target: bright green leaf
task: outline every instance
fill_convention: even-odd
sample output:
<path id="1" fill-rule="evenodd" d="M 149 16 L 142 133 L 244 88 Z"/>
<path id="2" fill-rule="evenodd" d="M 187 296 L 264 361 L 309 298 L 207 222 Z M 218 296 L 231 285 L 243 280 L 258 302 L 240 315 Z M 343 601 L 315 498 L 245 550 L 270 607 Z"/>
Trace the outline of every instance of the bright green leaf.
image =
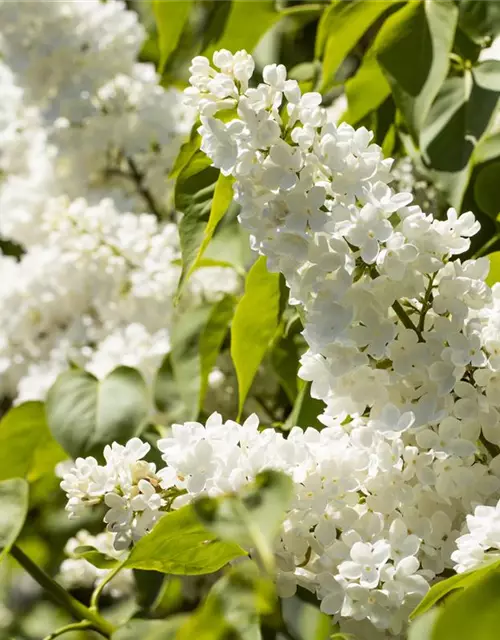
<path id="1" fill-rule="evenodd" d="M 228 331 L 230 322 L 234 314 L 236 303 L 236 298 L 231 295 L 226 295 L 213 308 L 199 340 L 200 366 L 201 366 L 200 377 L 201 377 L 199 399 L 199 408 L 201 409 L 207 392 L 209 375 L 215 365 L 218 356 L 225 337 Z"/>
<path id="2" fill-rule="evenodd" d="M 217 180 L 219 174 L 218 170 L 210 166 L 212 161 L 201 151 L 197 151 L 181 171 L 176 182 L 175 195 L 175 203 L 176 209 L 183 213 L 179 226 L 179 230 L 182 259 L 182 271 L 178 287 L 179 296 L 196 260 L 203 242 L 205 231 L 209 218 Z"/>
<path id="3" fill-rule="evenodd" d="M 335 0 L 323 13 L 318 25 L 315 48 L 315 58 L 323 58 L 322 79 L 319 90 L 324 94 L 333 84 L 335 75 L 342 62 L 368 29 L 385 11 L 394 6 L 404 4 L 389 0 L 380 0 L 376 2 L 368 0 L 356 0 L 349 2 L 342 0 Z"/>
<path id="4" fill-rule="evenodd" d="M 486 279 L 486 282 L 491 288 L 495 283 L 500 282 L 500 250 L 492 253 L 487 256 L 490 262 L 490 268 L 488 276 Z"/>
<path id="5" fill-rule="evenodd" d="M 20 478 L 13 478 L 0 482 L 0 561 L 7 554 L 21 532 L 28 512 L 29 495 L 29 491 L 27 482 Z"/>
<path id="6" fill-rule="evenodd" d="M 253 380 L 275 334 L 279 324 L 280 304 L 280 278 L 278 273 L 271 273 L 267 270 L 265 257 L 260 257 L 252 267 L 247 276 L 245 287 L 245 292 L 236 309 L 231 330 L 231 354 L 238 380 L 238 390 L 239 414 L 241 415 L 245 400 Z"/>
<path id="7" fill-rule="evenodd" d="M 498 640 L 498 633 L 500 626 L 500 573 L 496 571 L 490 571 L 463 592 L 446 602 L 441 612 L 437 617 L 433 627 L 431 640 Z"/>
<path id="8" fill-rule="evenodd" d="M 100 381 L 89 373 L 79 370 L 70 370 L 60 375 L 48 394 L 46 406 L 48 424 L 55 438 L 68 453 L 74 458 L 91 454 L 102 455 L 102 450 L 105 445 L 114 441 L 123 442 L 138 434 L 149 412 L 150 402 L 146 385 L 140 373 L 132 368 L 122 366 L 115 369 Z"/>
<path id="9" fill-rule="evenodd" d="M 408 631 L 408 640 L 431 640 L 434 625 L 436 620 L 440 613 L 439 608 L 435 608 L 426 612 L 411 624 Z"/>
<path id="10" fill-rule="evenodd" d="M 397 105 L 404 115 L 408 126 L 416 141 L 432 104 L 447 75 L 449 66 L 449 55 L 452 49 L 458 17 L 458 7 L 446 0 L 426 0 L 422 2 L 410 2 L 400 11 L 391 16 L 382 27 L 376 39 L 377 58 L 389 81 Z"/>
<path id="11" fill-rule="evenodd" d="M 345 119 L 351 124 L 355 125 L 382 104 L 391 93 L 390 87 L 379 65 L 377 60 L 374 46 L 372 46 L 365 56 L 362 64 L 354 76 L 345 83 L 345 90 L 348 102 L 348 111 Z"/>
<path id="12" fill-rule="evenodd" d="M 271 547 L 280 529 L 292 496 L 293 484 L 291 479 L 284 473 L 271 470 L 259 473 L 256 477 L 255 482 L 245 487 L 236 494 L 231 494 L 218 498 L 202 497 L 194 502 L 194 508 L 203 523 L 212 531 L 223 539 L 234 541 L 246 548 L 256 548 L 264 562 L 272 561 Z"/>
<path id="13" fill-rule="evenodd" d="M 226 176 L 219 174 L 216 184 L 210 211 L 208 222 L 204 230 L 202 241 L 195 259 L 186 276 L 187 280 L 192 272 L 200 266 L 203 259 L 203 255 L 209 244 L 213 236 L 217 226 L 224 216 L 228 209 L 233 199 L 233 185 L 234 179 L 230 176 Z"/>
<path id="14" fill-rule="evenodd" d="M 251 53 L 262 37 L 280 18 L 280 14 L 275 8 L 274 0 L 254 0 L 250 3 L 245 0 L 233 0 L 231 4 L 229 14 L 226 18 L 222 35 L 205 50 L 203 55 L 210 57 L 216 50 L 227 49 L 233 53 L 242 49 Z M 229 4 L 220 2 L 215 4 Z"/>
<path id="15" fill-rule="evenodd" d="M 120 561 L 107 555 L 88 545 L 77 546 L 72 553 L 73 555 L 86 560 L 87 562 L 100 569 L 112 569 L 119 565 Z"/>
<path id="16" fill-rule="evenodd" d="M 16 477 L 29 477 L 29 481 L 37 479 L 46 473 L 52 472 L 55 464 L 66 457 L 59 445 L 55 442 L 51 435 L 46 421 L 44 405 L 40 402 L 27 402 L 11 409 L 3 418 L 0 423 L 0 480 Z"/>
<path id="17" fill-rule="evenodd" d="M 245 555 L 244 551 L 237 545 L 231 542 L 224 542 L 217 540 L 215 535 L 204 528 L 190 505 L 169 513 L 161 518 L 150 533 L 137 542 L 125 563 L 124 568 L 151 570 L 174 575 L 200 575 L 212 573 L 220 569 L 233 559 Z"/>
<path id="18" fill-rule="evenodd" d="M 153 0 L 152 5 L 157 27 L 160 53 L 159 67 L 158 70 L 161 75 L 171 54 L 175 49 L 180 39 L 184 27 L 189 15 L 192 5 L 191 0 Z"/>
<path id="19" fill-rule="evenodd" d="M 455 591 L 469 588 L 491 571 L 497 571 L 500 567 L 500 560 L 478 568 L 474 570 L 455 575 L 432 586 L 423 599 L 410 615 L 410 619 L 413 619 L 429 610 L 446 596 Z"/>

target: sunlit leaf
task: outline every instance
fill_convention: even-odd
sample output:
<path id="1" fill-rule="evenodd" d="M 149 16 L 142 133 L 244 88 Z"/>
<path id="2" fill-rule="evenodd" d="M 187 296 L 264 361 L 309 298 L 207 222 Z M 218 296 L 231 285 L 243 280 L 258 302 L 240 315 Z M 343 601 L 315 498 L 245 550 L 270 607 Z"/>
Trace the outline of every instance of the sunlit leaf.
<path id="1" fill-rule="evenodd" d="M 160 54 L 159 67 L 159 72 L 161 75 L 170 55 L 175 49 L 181 37 L 184 26 L 189 16 L 192 5 L 191 0 L 153 0 L 152 5 L 157 27 Z"/>
<path id="2" fill-rule="evenodd" d="M 7 554 L 21 532 L 28 512 L 29 492 L 28 485 L 26 481 L 20 478 L 13 478 L 0 482 L 0 561 Z"/>
<path id="3" fill-rule="evenodd" d="M 16 477 L 28 477 L 29 481 L 36 480 L 46 473 L 52 472 L 55 464 L 66 457 L 65 453 L 53 438 L 47 424 L 44 405 L 40 402 L 27 402 L 13 408 L 3 417 L 0 423 L 0 480 Z"/>
<path id="4" fill-rule="evenodd" d="M 224 566 L 230 561 L 246 554 L 237 544 L 217 540 L 216 535 L 204 528 L 191 506 L 187 506 L 163 516 L 150 533 L 137 542 L 125 563 L 123 567 L 146 570 L 152 570 L 168 574 L 183 575 L 201 575 L 215 572 Z"/>
<path id="5" fill-rule="evenodd" d="M 247 276 L 244 295 L 239 302 L 234 315 L 231 332 L 231 354 L 238 380 L 238 390 L 239 414 L 241 414 L 251 384 L 275 334 L 279 324 L 280 306 L 280 277 L 278 273 L 271 273 L 267 270 L 265 257 L 260 257 L 252 267 Z"/>
<path id="6" fill-rule="evenodd" d="M 356 0 L 349 2 L 342 0 L 335 0 L 323 13 L 318 25 L 315 47 L 315 58 L 323 59 L 322 78 L 319 91 L 323 93 L 333 84 L 335 75 L 342 62 L 367 30 L 380 16 L 390 8 L 398 5 L 403 6 L 404 2 L 399 3 L 392 0 L 380 0 L 376 2 L 368 0 Z"/>

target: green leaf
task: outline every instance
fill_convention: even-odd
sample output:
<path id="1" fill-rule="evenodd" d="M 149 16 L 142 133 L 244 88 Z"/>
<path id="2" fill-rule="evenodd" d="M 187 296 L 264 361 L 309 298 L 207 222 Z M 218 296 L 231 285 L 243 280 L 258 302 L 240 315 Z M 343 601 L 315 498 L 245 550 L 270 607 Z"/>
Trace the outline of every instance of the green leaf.
<path id="1" fill-rule="evenodd" d="M 499 187 L 500 179 L 500 160 L 488 164 L 481 168 L 478 173 L 474 185 L 474 194 L 476 202 L 485 213 L 496 219 L 500 211 L 500 191 Z"/>
<path id="2" fill-rule="evenodd" d="M 168 513 L 161 518 L 150 533 L 138 541 L 124 564 L 124 568 L 151 570 L 174 575 L 200 575 L 212 573 L 220 569 L 230 561 L 238 557 L 244 556 L 245 552 L 236 544 L 217 540 L 216 536 L 204 528 L 197 517 L 192 506 L 189 505 L 178 510 Z"/>
<path id="3" fill-rule="evenodd" d="M 362 64 L 355 75 L 345 83 L 345 90 L 348 102 L 348 110 L 345 120 L 351 124 L 355 125 L 380 106 L 387 98 L 391 92 L 390 87 L 377 61 L 375 48 L 373 45 L 365 56 Z"/>
<path id="4" fill-rule="evenodd" d="M 203 238 L 194 261 L 186 275 L 187 280 L 192 272 L 202 265 L 203 255 L 207 248 L 213 236 L 217 226 L 226 213 L 233 199 L 233 188 L 234 178 L 230 176 L 219 175 L 216 183 L 208 221 L 203 233 Z"/>
<path id="5" fill-rule="evenodd" d="M 449 55 L 452 49 L 458 17 L 458 7 L 446 0 L 426 0 L 422 2 L 409 2 L 404 8 L 393 15 L 385 22 L 376 39 L 377 58 L 389 81 L 397 105 L 404 115 L 410 131 L 416 140 L 428 114 L 432 103 L 447 75 L 449 66 Z"/>
<path id="6" fill-rule="evenodd" d="M 390 8 L 403 3 L 398 3 L 393 0 L 380 0 L 376 2 L 368 0 L 356 0 L 349 2 L 342 0 L 335 0 L 323 13 L 318 25 L 315 47 L 315 58 L 323 59 L 322 78 L 319 90 L 323 94 L 333 85 L 335 75 L 342 62 L 372 24 Z"/>
<path id="7" fill-rule="evenodd" d="M 274 371 L 278 377 L 281 385 L 291 403 L 295 402 L 298 393 L 297 382 L 297 374 L 299 366 L 299 355 L 297 346 L 292 336 L 281 336 L 279 340 L 275 343 L 271 352 L 271 363 Z"/>
<path id="8" fill-rule="evenodd" d="M 178 632 L 181 626 L 186 620 L 186 615 L 177 615 L 165 620 L 131 620 L 112 634 L 112 640 L 176 640 Z"/>
<path id="9" fill-rule="evenodd" d="M 410 625 L 408 633 L 408 640 L 431 640 L 435 622 L 440 613 L 440 609 L 436 608 L 428 611 Z"/>
<path id="10" fill-rule="evenodd" d="M 84 559 L 94 566 L 100 569 L 112 569 L 116 567 L 120 564 L 120 561 L 105 554 L 99 551 L 95 548 L 89 545 L 82 545 L 73 550 L 73 556 Z"/>
<path id="11" fill-rule="evenodd" d="M 455 575 L 432 586 L 423 599 L 410 615 L 410 619 L 413 619 L 429 610 L 446 596 L 457 590 L 468 589 L 490 572 L 496 572 L 500 567 L 500 560 L 498 560 L 476 569 Z"/>
<path id="12" fill-rule="evenodd" d="M 201 521 L 212 531 L 223 539 L 233 541 L 247 548 L 256 548 L 267 569 L 272 561 L 272 545 L 280 529 L 292 497 L 293 485 L 291 478 L 282 472 L 270 470 L 259 473 L 256 477 L 255 482 L 247 486 L 236 494 L 229 494 L 220 498 L 201 497 L 194 502 L 194 508 Z"/>
<path id="13" fill-rule="evenodd" d="M 190 12 L 192 5 L 191 0 L 153 0 L 152 7 L 156 22 L 158 33 L 160 56 L 158 68 L 159 73 L 162 74 L 171 53 L 175 50 Z"/>
<path id="14" fill-rule="evenodd" d="M 44 405 L 40 402 L 27 402 L 11 409 L 3 418 L 0 423 L 0 480 L 16 477 L 29 477 L 29 481 L 38 479 L 46 473 L 53 471 L 55 464 L 66 457 L 65 453 L 54 440 L 51 435 L 46 421 Z"/>
<path id="15" fill-rule="evenodd" d="M 213 307 L 205 327 L 200 335 L 199 344 L 199 350 L 201 365 L 200 377 L 201 377 L 199 397 L 199 409 L 201 410 L 207 392 L 209 375 L 216 363 L 217 358 L 229 328 L 229 325 L 234 314 L 235 307 L 237 302 L 235 297 L 231 295 L 226 295 Z"/>
<path id="16" fill-rule="evenodd" d="M 229 640 L 261 640 L 260 623 L 260 616 L 277 613 L 277 600 L 274 586 L 271 580 L 260 575 L 254 562 L 246 562 L 234 568 L 214 585 L 210 591 L 204 603 L 179 631 L 178 640 Z"/>
<path id="17" fill-rule="evenodd" d="M 463 29 L 475 42 L 484 43 L 485 37 L 498 35 L 500 32 L 500 4 L 494 1 L 460 0 L 459 6 L 460 10 L 460 24 Z"/>
<path id="18" fill-rule="evenodd" d="M 232 325 L 231 336 L 231 355 L 236 371 L 238 383 L 238 389 L 239 415 L 241 415 L 245 400 L 253 380 L 275 334 L 279 324 L 280 308 L 280 278 L 278 273 L 271 273 L 267 270 L 265 257 L 260 257 L 251 268 L 247 276 L 245 287 L 245 292 L 236 309 Z"/>
<path id="19" fill-rule="evenodd" d="M 496 84 L 500 78 L 500 61 L 491 61 L 498 63 L 493 65 L 482 63 L 471 71 L 466 71 L 462 77 L 451 77 L 445 81 L 432 107 L 422 132 L 420 141 L 425 160 L 431 168 L 439 171 L 458 172 L 470 165 L 474 150 L 487 129 L 497 104 L 499 92 Z"/>
<path id="20" fill-rule="evenodd" d="M 182 420 L 196 420 L 199 410 L 200 390 L 202 381 L 201 377 L 202 373 L 201 368 L 200 345 L 201 335 L 208 322 L 212 310 L 211 306 L 206 305 L 195 309 L 191 309 L 188 313 L 179 314 L 176 318 L 171 331 L 172 350 L 170 356 L 173 377 L 183 404 Z"/>
<path id="21" fill-rule="evenodd" d="M 216 50 L 227 49 L 233 53 L 242 49 L 252 52 L 262 37 L 280 18 L 280 14 L 275 8 L 274 0 L 253 0 L 250 5 L 246 0 L 232 0 L 230 10 L 225 22 L 222 35 L 205 50 L 203 55 L 210 57 Z M 219 4 L 229 4 L 227 3 L 215 3 Z"/>
<path id="22" fill-rule="evenodd" d="M 490 268 L 488 276 L 486 279 L 486 282 L 491 288 L 495 283 L 500 282 L 500 250 L 492 253 L 487 256 L 490 262 Z"/>
<path id="23" fill-rule="evenodd" d="M 20 478 L 13 478 L 0 482 L 0 562 L 9 551 L 16 541 L 22 530 L 28 511 L 29 495 L 29 491 L 27 482 Z"/>
<path id="24" fill-rule="evenodd" d="M 322 401 L 311 397 L 310 391 L 311 389 L 311 381 L 303 384 L 298 394 L 291 412 L 288 417 L 283 427 L 285 430 L 289 430 L 295 426 L 299 426 L 303 428 L 313 427 L 320 431 L 324 427 L 317 418 L 323 411 L 326 404 Z"/>
<path id="25" fill-rule="evenodd" d="M 48 424 L 55 438 L 73 458 L 92 454 L 101 455 L 104 446 L 114 441 L 123 443 L 139 433 L 149 412 L 150 402 L 146 385 L 140 373 L 132 368 L 122 366 L 115 369 L 101 381 L 89 373 L 79 370 L 71 370 L 60 375 L 48 393 L 46 408 Z"/>
<path id="26" fill-rule="evenodd" d="M 197 151 L 181 171 L 176 183 L 175 194 L 175 205 L 177 210 L 183 213 L 179 226 L 179 230 L 182 259 L 182 271 L 178 287 L 177 296 L 179 296 L 197 258 L 204 239 L 205 229 L 209 219 L 215 188 L 219 173 L 217 169 L 211 166 L 211 161 L 202 151 Z"/>
<path id="27" fill-rule="evenodd" d="M 498 632 L 500 625 L 500 573 L 496 571 L 490 571 L 463 592 L 446 602 L 433 627 L 431 640 L 498 640 Z"/>

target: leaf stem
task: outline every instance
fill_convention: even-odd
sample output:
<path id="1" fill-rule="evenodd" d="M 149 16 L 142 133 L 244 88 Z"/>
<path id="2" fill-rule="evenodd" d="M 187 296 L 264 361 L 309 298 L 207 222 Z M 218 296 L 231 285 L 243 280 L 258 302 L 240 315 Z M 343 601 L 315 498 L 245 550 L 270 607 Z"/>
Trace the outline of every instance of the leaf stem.
<path id="1" fill-rule="evenodd" d="M 90 611 L 98 612 L 99 599 L 103 591 L 106 586 L 118 573 L 122 568 L 125 561 L 123 561 L 111 570 L 104 578 L 96 587 L 92 594 L 90 604 Z"/>
<path id="2" fill-rule="evenodd" d="M 89 629 L 89 630 L 94 628 L 90 622 L 86 621 L 81 621 L 76 623 L 72 623 L 64 626 L 46 636 L 43 640 L 53 640 L 58 637 L 68 632 Z"/>
<path id="3" fill-rule="evenodd" d="M 411 319 L 402 306 L 399 301 L 396 300 L 393 304 L 392 307 L 398 317 L 406 328 L 413 330 L 417 335 L 419 339 L 419 342 L 426 342 L 423 338 L 422 333 L 417 326 L 413 323 Z"/>
<path id="4" fill-rule="evenodd" d="M 106 638 L 110 638 L 114 631 L 114 627 L 110 623 L 97 613 L 87 607 L 77 600 L 30 559 L 17 545 L 13 545 L 9 552 L 12 556 L 31 576 L 47 593 L 52 599 L 56 603 L 65 609 L 75 618 L 80 621 L 89 623 L 97 631 Z"/>

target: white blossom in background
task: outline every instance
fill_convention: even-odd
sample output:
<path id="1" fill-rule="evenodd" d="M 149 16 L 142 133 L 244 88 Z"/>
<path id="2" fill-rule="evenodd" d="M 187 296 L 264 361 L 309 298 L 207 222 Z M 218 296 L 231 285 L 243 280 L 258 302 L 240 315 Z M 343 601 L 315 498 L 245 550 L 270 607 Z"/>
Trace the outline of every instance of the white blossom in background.
<path id="1" fill-rule="evenodd" d="M 0 107 L 0 238 L 19 244 L 24 252 L 19 261 L 0 254 L 0 395 L 24 400 L 42 399 L 59 373 L 72 361 L 101 377 L 119 364 L 132 364 L 150 381 L 170 346 L 169 330 L 173 319 L 173 299 L 180 273 L 180 246 L 168 175 L 181 144 L 193 121 L 193 111 L 183 107 L 179 90 L 161 88 L 153 66 L 135 62 L 146 32 L 122 1 L 78 0 L 15 2 L 0 0 L 0 86 L 3 98 Z M 186 289 L 183 304 L 188 308 L 237 290 L 237 275 L 231 268 L 209 267 L 198 270 Z"/>
<path id="2" fill-rule="evenodd" d="M 91 547 L 110 558 L 114 558 L 119 561 L 124 559 L 124 553 L 116 551 L 113 545 L 114 535 L 108 532 L 104 532 L 95 536 L 84 530 L 80 530 L 76 535 L 68 540 L 65 546 L 64 551 L 67 558 L 61 563 L 57 579 L 66 589 L 74 589 L 81 588 L 94 589 L 109 575 L 110 569 L 100 569 L 78 555 L 77 551 L 78 547 L 86 546 Z M 123 569 L 105 585 L 103 592 L 114 598 L 120 598 L 132 594 L 136 588 L 132 569 Z"/>

